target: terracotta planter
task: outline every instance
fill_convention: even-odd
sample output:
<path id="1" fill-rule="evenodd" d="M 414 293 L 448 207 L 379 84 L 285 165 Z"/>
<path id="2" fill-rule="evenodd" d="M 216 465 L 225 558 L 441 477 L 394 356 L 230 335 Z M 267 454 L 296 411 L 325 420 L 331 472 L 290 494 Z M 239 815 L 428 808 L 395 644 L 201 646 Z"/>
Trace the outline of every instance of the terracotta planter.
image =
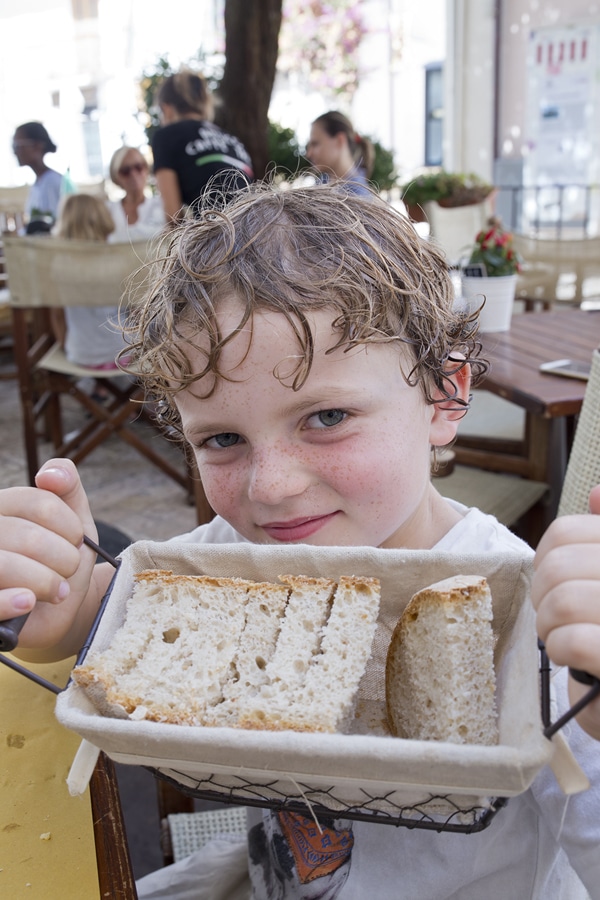
<path id="1" fill-rule="evenodd" d="M 462 277 L 462 289 L 463 299 L 467 302 L 471 309 L 477 309 L 481 307 L 479 319 L 480 328 L 481 332 L 497 332 L 509 330 L 513 310 L 517 279 L 516 275 L 493 277 Z M 485 304 L 482 305 L 485 297 Z"/>
<path id="2" fill-rule="evenodd" d="M 405 203 L 406 210 L 409 217 L 411 221 L 419 223 L 428 221 L 425 211 L 421 205 L 412 203 Z"/>

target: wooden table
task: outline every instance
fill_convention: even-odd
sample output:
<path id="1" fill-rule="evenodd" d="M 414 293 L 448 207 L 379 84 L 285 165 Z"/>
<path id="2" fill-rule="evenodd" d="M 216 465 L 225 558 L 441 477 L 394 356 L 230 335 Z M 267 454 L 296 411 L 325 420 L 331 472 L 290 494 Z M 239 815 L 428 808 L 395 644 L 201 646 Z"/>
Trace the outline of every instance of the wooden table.
<path id="1" fill-rule="evenodd" d="M 4 665 L 0 663 L 0 775 L 2 800 L 0 806 L 0 896 L 17 900 L 28 898 L 32 900 L 93 900 L 108 897 L 118 900 L 133 900 L 137 897 L 129 859 L 112 763 L 102 754 L 88 791 L 77 798 L 69 795 L 66 778 L 81 738 L 59 725 L 54 715 L 55 695 Z M 60 687 L 65 686 L 73 659 L 50 665 L 26 666 Z"/>
<path id="2" fill-rule="evenodd" d="M 510 331 L 482 334 L 482 356 L 490 361 L 490 370 L 479 386 L 523 408 L 526 413 L 524 442 L 506 441 L 484 437 L 460 436 L 456 445 L 457 461 L 491 470 L 515 473 L 530 479 L 547 482 L 551 488 L 550 500 L 545 512 L 546 524 L 555 516 L 564 477 L 576 416 L 580 412 L 586 385 L 585 381 L 540 373 L 539 365 L 562 357 L 590 363 L 593 350 L 600 346 L 600 311 L 584 311 L 572 309 L 513 315 Z"/>

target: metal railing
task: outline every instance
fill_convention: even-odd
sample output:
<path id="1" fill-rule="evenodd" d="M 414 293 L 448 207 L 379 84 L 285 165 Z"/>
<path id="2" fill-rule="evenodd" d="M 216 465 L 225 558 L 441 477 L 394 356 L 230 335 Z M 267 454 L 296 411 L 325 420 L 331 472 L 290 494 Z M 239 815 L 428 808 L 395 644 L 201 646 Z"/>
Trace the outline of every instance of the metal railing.
<path id="1" fill-rule="evenodd" d="M 521 185 L 498 185 L 494 204 L 495 210 L 506 228 L 519 233 L 562 239 L 573 239 L 594 236 L 600 233 L 600 185 L 596 184 L 575 184 Z"/>

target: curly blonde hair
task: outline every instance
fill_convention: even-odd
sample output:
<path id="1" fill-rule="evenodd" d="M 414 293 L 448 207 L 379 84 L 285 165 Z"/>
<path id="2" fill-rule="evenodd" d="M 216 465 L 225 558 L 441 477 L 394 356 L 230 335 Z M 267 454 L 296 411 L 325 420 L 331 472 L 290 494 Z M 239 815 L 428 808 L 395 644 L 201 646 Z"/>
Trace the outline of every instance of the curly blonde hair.
<path id="1" fill-rule="evenodd" d="M 454 401 L 457 406 L 464 406 L 450 377 L 470 361 L 475 379 L 488 367 L 478 356 L 476 316 L 453 308 L 454 295 L 446 258 L 435 246 L 419 236 L 410 221 L 379 198 L 352 195 L 336 184 L 283 190 L 265 184 L 248 186 L 227 205 L 204 210 L 200 218 L 172 231 L 152 268 L 144 301 L 135 305 L 129 321 L 128 369 L 144 381 L 149 395 L 161 402 L 164 417 L 171 425 L 178 426 L 175 394 L 192 386 L 199 397 L 210 397 L 220 380 L 230 377 L 221 368 L 222 349 L 244 328 L 252 328 L 252 315 L 260 309 L 282 313 L 298 340 L 299 360 L 288 385 L 294 390 L 301 388 L 310 373 L 314 349 L 309 313 L 316 310 L 330 310 L 336 339 L 329 351 L 374 342 L 404 344 L 410 348 L 414 364 L 405 381 L 411 386 L 421 385 L 427 403 Z M 240 303 L 240 322 L 229 334 L 222 334 L 218 318 L 221 301 L 234 298 Z M 193 369 L 186 349 L 192 345 L 205 361 L 200 371 Z M 196 346 L 195 335 L 203 336 Z"/>

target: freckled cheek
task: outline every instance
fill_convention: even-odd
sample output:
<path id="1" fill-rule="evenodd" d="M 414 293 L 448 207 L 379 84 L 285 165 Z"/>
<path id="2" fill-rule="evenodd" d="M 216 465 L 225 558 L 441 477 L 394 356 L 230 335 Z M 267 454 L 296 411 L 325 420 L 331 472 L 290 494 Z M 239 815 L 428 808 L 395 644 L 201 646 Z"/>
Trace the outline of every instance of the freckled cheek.
<path id="1" fill-rule="evenodd" d="M 198 465 L 200 476 L 208 502 L 214 511 L 223 517 L 230 518 L 232 511 L 238 510 L 244 491 L 243 487 L 245 483 L 240 473 L 228 466 L 204 466 Z"/>
<path id="2" fill-rule="evenodd" d="M 340 443 L 334 455 L 328 454 L 326 458 L 319 461 L 315 466 L 321 480 L 340 494 L 347 497 L 356 497 L 367 493 L 373 499 L 380 489 L 389 486 L 389 474 L 392 463 L 389 456 L 385 456 L 385 463 L 380 453 L 367 450 L 363 447 L 361 451 L 351 447 L 345 448 Z"/>

